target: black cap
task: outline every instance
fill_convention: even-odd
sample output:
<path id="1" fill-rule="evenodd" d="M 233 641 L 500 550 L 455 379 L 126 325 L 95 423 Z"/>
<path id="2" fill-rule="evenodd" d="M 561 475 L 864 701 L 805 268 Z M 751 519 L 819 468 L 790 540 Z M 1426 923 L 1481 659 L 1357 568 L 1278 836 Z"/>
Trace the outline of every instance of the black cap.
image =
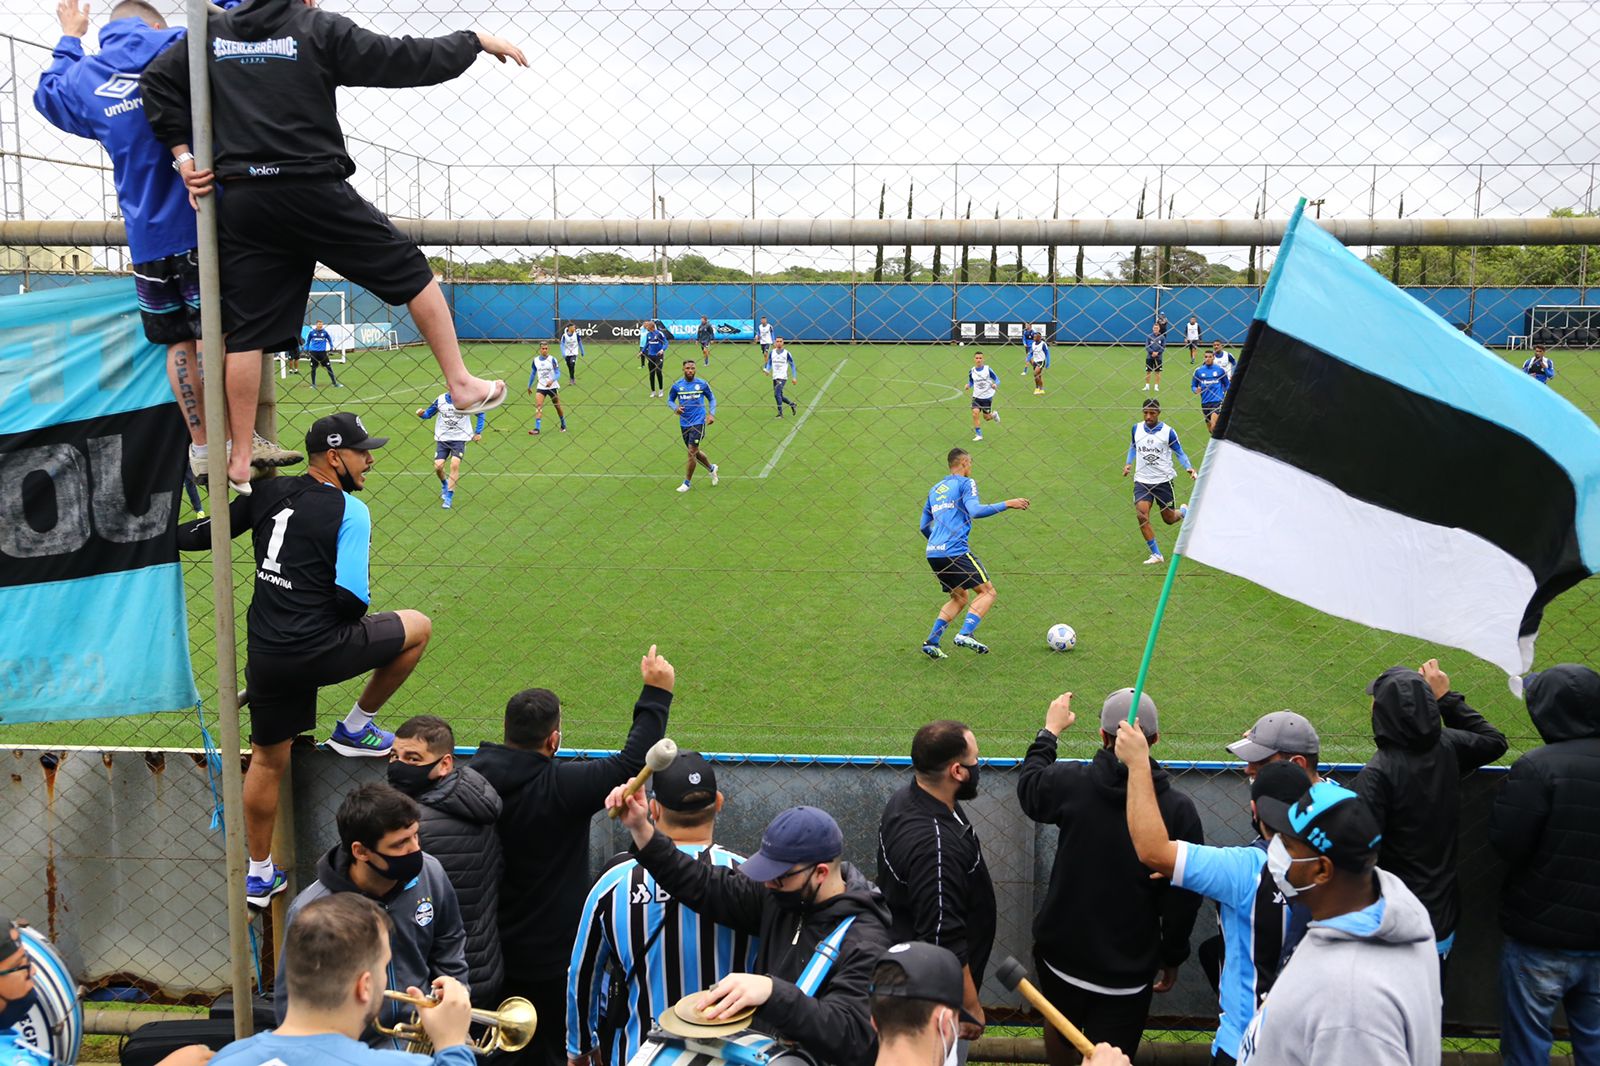
<path id="1" fill-rule="evenodd" d="M 370 436 L 359 416 L 350 412 L 340 412 L 317 419 L 306 435 L 306 450 L 309 455 L 337 448 L 368 450 L 380 448 L 388 442 L 388 438 Z"/>
<path id="2" fill-rule="evenodd" d="M 714 768 L 700 753 L 692 751 L 680 751 L 671 766 L 652 775 L 653 797 L 666 809 L 684 813 L 700 811 L 715 804 L 717 793 L 717 784 Z"/>
<path id="3" fill-rule="evenodd" d="M 1251 784 L 1250 791 L 1252 800 L 1260 800 L 1265 797 L 1275 799 L 1286 804 L 1292 803 L 1307 793 L 1311 783 L 1310 778 L 1304 769 L 1297 764 L 1286 760 L 1270 763 L 1260 768 Z"/>
<path id="4" fill-rule="evenodd" d="M 1304 843 L 1317 852 L 1330 858 L 1336 867 L 1361 873 L 1372 863 L 1382 836 L 1381 826 L 1370 806 L 1356 793 L 1330 781 L 1320 781 L 1292 803 L 1268 796 L 1257 798 L 1256 805 L 1259 820 L 1277 833 Z"/>
<path id="5" fill-rule="evenodd" d="M 869 986 L 869 995 L 922 1000 L 950 1007 L 960 1012 L 961 1020 L 970 1024 L 978 1024 L 975 1019 L 962 1009 L 964 997 L 964 982 L 962 964 L 949 949 L 930 943 L 915 941 L 894 944 L 879 959 L 878 966 L 896 965 L 904 974 L 904 982 L 891 988 L 880 988 L 874 983 Z"/>

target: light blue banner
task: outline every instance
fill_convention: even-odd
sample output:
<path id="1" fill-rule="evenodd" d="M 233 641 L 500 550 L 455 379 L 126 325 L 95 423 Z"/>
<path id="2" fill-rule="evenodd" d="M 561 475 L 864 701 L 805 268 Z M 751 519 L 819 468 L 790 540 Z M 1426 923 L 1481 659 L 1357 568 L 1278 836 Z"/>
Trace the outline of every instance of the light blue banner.
<path id="1" fill-rule="evenodd" d="M 753 319 L 718 318 L 710 318 L 716 342 L 739 341 L 752 341 L 755 335 L 754 330 L 755 324 Z M 675 337 L 675 343 L 696 343 L 697 334 L 700 324 L 699 318 L 686 319 L 663 319 L 661 325 Z"/>

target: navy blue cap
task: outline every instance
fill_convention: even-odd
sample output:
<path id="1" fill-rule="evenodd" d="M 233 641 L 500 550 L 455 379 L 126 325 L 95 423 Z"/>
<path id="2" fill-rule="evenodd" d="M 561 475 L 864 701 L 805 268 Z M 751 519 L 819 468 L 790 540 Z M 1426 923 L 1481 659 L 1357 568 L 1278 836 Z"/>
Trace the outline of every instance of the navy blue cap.
<path id="1" fill-rule="evenodd" d="M 771 821 L 763 834 L 760 849 L 739 867 L 740 872 L 752 880 L 759 882 L 771 881 L 801 865 L 832 861 L 843 854 L 843 833 L 833 817 L 821 809 L 805 806 L 797 806 L 781 812 Z"/>
<path id="2" fill-rule="evenodd" d="M 1341 869 L 1362 871 L 1372 862 L 1382 837 L 1381 825 L 1369 804 L 1356 793 L 1330 781 L 1320 781 L 1292 803 L 1269 796 L 1257 797 L 1256 804 L 1259 820 L 1275 832 L 1302 842 L 1329 858 Z"/>

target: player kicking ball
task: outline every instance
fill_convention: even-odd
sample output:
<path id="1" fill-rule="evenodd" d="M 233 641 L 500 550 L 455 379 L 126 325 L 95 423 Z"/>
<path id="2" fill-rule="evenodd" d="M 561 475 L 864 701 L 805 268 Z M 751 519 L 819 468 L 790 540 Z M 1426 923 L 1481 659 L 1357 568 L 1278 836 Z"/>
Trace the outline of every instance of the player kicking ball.
<path id="1" fill-rule="evenodd" d="M 437 416 L 434 429 L 436 448 L 434 471 L 441 484 L 441 509 L 453 509 L 453 499 L 468 441 L 480 441 L 486 424 L 486 415 L 482 412 L 477 413 L 475 427 L 471 415 L 464 414 L 454 406 L 450 392 L 444 392 L 430 406 L 415 411 L 418 418 L 425 420 Z M 447 460 L 449 465 L 448 476 L 445 471 Z"/>
<path id="2" fill-rule="evenodd" d="M 1183 464 L 1192 480 L 1197 476 L 1180 443 L 1176 432 L 1161 422 L 1160 401 L 1149 399 L 1143 402 L 1143 421 L 1133 426 L 1123 476 L 1133 475 L 1135 508 L 1139 526 L 1150 552 L 1145 565 L 1164 563 L 1150 519 L 1152 504 L 1159 504 L 1161 517 L 1167 525 L 1177 524 L 1187 515 L 1188 507 L 1175 505 L 1175 476 L 1174 457 Z"/>
<path id="3" fill-rule="evenodd" d="M 972 403 L 971 407 L 974 437 L 973 442 L 983 441 L 981 421 L 999 421 L 999 414 L 993 410 L 993 400 L 999 384 L 998 376 L 992 368 L 985 365 L 985 356 L 981 351 L 974 354 L 974 366 L 969 368 L 967 385 L 963 387 L 963 391 L 972 390 Z"/>
<path id="4" fill-rule="evenodd" d="M 696 377 L 696 363 L 692 360 L 685 360 L 682 365 L 684 376 L 669 389 L 666 403 L 679 416 L 681 436 L 687 450 L 686 477 L 676 491 L 683 493 L 690 491 L 696 466 L 701 464 L 708 469 L 713 487 L 718 484 L 718 468 L 700 448 L 706 429 L 715 422 L 716 401 L 708 382 Z"/>
<path id="5" fill-rule="evenodd" d="M 532 393 L 537 385 L 536 413 L 535 424 L 528 434 L 538 436 L 541 432 L 542 410 L 547 399 L 553 401 L 559 420 L 560 432 L 567 432 L 567 427 L 559 395 L 561 374 L 559 361 L 550 354 L 548 343 L 541 343 L 538 354 L 533 361 L 527 392 Z"/>
<path id="6" fill-rule="evenodd" d="M 973 521 L 1010 509 L 1027 510 L 1031 502 L 1023 497 L 992 504 L 981 504 L 975 482 L 971 477 L 972 459 L 969 452 L 956 447 L 947 454 L 949 474 L 929 490 L 919 529 L 928 541 L 926 556 L 930 566 L 949 598 L 940 610 L 921 652 L 936 661 L 948 657 L 939 644 L 946 627 L 965 611 L 965 618 L 953 642 L 978 654 L 987 654 L 990 649 L 972 636 L 998 595 L 981 562 L 969 551 L 968 540 Z"/>

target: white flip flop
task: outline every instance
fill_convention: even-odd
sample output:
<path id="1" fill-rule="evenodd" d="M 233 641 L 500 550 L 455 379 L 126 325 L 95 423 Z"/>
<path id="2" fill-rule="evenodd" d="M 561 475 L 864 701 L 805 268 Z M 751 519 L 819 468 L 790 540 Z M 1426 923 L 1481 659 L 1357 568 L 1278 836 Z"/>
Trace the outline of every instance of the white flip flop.
<path id="1" fill-rule="evenodd" d="M 230 488 L 237 494 L 243 496 L 251 495 L 253 491 L 253 487 L 251 482 L 247 481 L 243 483 L 237 482 L 230 479 L 229 484 Z"/>
<path id="2" fill-rule="evenodd" d="M 463 415 L 473 415 L 489 411 L 502 405 L 508 397 L 509 390 L 503 381 L 495 382 L 498 386 L 498 393 L 492 388 L 489 397 L 480 403 L 456 409 Z"/>

